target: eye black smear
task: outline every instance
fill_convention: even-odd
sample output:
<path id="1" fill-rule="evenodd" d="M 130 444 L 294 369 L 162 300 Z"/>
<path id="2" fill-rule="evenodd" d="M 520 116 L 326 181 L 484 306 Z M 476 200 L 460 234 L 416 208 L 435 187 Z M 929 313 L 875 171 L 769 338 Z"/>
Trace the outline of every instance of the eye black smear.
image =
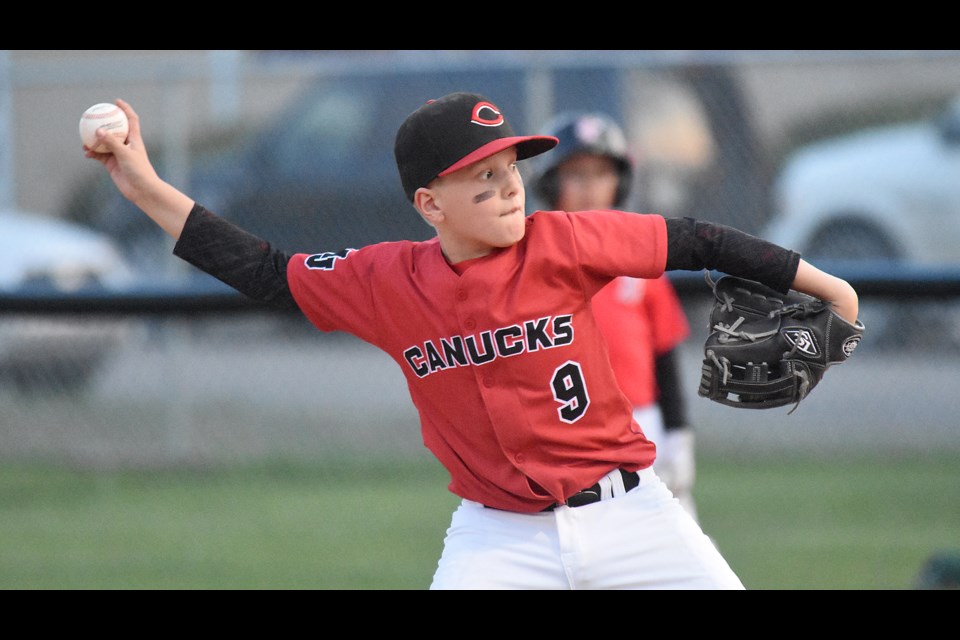
<path id="1" fill-rule="evenodd" d="M 489 190 L 477 195 L 473 199 L 473 203 L 480 203 L 486 200 L 492 198 L 495 192 L 493 190 Z"/>

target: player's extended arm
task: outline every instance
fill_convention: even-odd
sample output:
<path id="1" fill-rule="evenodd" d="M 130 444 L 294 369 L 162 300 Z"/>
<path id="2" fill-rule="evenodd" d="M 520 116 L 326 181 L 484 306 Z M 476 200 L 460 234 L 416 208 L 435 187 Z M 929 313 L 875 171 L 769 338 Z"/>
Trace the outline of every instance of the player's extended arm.
<path id="1" fill-rule="evenodd" d="M 139 118 L 130 105 L 121 99 L 115 102 L 126 114 L 129 121 L 129 132 L 126 142 L 98 130 L 98 139 L 107 146 L 109 153 L 95 153 L 84 146 L 86 156 L 97 160 L 105 166 L 115 184 L 123 195 L 142 210 L 167 233 L 177 241 L 174 254 L 252 298 L 279 308 L 290 308 L 295 306 L 286 278 L 286 265 L 290 257 L 282 251 L 271 248 L 270 244 L 206 210 L 192 199 L 159 177 L 151 164 L 142 138 Z"/>
<path id="2" fill-rule="evenodd" d="M 792 288 L 796 290 L 832 303 L 834 311 L 843 318 L 852 323 L 856 323 L 859 311 L 859 303 L 857 293 L 849 283 L 837 277 L 820 270 L 804 260 L 800 260 Z"/>
<path id="3" fill-rule="evenodd" d="M 858 296 L 852 286 L 843 280 L 820 270 L 800 258 L 800 254 L 731 227 L 688 218 L 666 218 L 668 241 L 667 270 L 688 270 L 715 269 L 728 274 L 760 282 L 783 294 L 791 288 L 832 303 L 836 312 L 851 323 L 856 323 L 859 310 Z"/>
<path id="4" fill-rule="evenodd" d="M 179 238 L 188 216 L 194 205 L 194 201 L 158 176 L 150 161 L 142 138 L 139 117 L 129 104 L 122 100 L 117 100 L 116 104 L 125 112 L 129 121 L 129 132 L 125 142 L 101 129 L 97 131 L 98 140 L 107 147 L 108 153 L 97 153 L 84 146 L 86 157 L 96 159 L 104 165 L 121 194 L 142 210 L 167 233 L 175 239 Z"/>

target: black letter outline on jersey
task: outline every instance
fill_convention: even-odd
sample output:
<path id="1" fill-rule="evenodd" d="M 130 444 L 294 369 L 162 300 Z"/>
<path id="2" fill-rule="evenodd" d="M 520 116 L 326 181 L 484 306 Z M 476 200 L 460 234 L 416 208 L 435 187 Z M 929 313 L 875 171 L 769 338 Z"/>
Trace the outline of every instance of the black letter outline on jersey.
<path id="1" fill-rule="evenodd" d="M 326 252 L 318 254 L 309 255 L 305 260 L 305 265 L 308 269 L 315 270 L 333 270 L 338 259 L 345 259 L 349 254 L 357 249 L 347 248 L 334 252 Z"/>

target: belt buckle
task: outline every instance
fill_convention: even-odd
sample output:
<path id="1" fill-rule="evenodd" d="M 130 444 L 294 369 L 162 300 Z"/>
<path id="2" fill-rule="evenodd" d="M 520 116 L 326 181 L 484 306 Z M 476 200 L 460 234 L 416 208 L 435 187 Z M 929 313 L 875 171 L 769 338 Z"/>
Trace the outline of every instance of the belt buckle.
<path id="1" fill-rule="evenodd" d="M 566 502 L 566 506 L 574 508 L 591 504 L 601 501 L 602 497 L 600 483 L 598 482 L 592 486 L 581 490 L 569 497 Z M 635 472 L 628 472 L 621 469 L 617 469 L 623 480 L 625 493 L 635 488 L 639 485 L 639 475 Z M 549 512 L 554 510 L 560 505 L 556 502 L 541 510 L 544 512 Z"/>
<path id="2" fill-rule="evenodd" d="M 565 505 L 572 508 L 583 506 L 599 502 L 601 497 L 599 482 L 591 487 L 579 491 L 568 498 Z M 542 510 L 542 512 L 550 512 L 555 510 L 561 504 L 555 502 Z"/>
<path id="3" fill-rule="evenodd" d="M 596 484 L 591 487 L 580 491 L 574 494 L 568 498 L 566 504 L 570 507 L 578 507 L 598 502 L 601 500 L 601 493 L 599 484 Z"/>

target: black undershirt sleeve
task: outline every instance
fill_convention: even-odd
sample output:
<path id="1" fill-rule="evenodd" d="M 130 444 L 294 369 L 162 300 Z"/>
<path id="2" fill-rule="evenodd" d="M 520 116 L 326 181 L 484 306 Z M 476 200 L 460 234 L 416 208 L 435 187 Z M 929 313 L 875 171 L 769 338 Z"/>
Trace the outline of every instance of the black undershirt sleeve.
<path id="1" fill-rule="evenodd" d="M 276 308 L 296 308 L 286 278 L 286 266 L 291 256 L 195 203 L 172 253 L 182 259 L 248 296 Z M 712 269 L 758 281 L 780 292 L 787 292 L 794 279 L 800 258 L 799 254 L 730 227 L 688 218 L 666 218 L 668 242 L 666 270 L 689 270 Z"/>
<path id="2" fill-rule="evenodd" d="M 760 282 L 781 293 L 788 292 L 795 278 L 800 259 L 800 254 L 731 227 L 685 217 L 681 218 L 666 218 L 668 247 L 666 270 L 714 270 Z"/>
<path id="3" fill-rule="evenodd" d="M 251 298 L 278 309 L 291 309 L 297 306 L 292 296 L 286 277 L 286 270 L 290 255 L 271 247 L 267 241 L 247 232 L 195 203 L 187 219 L 183 230 L 173 250 L 175 255 Z"/>
<path id="4" fill-rule="evenodd" d="M 669 430 L 687 427 L 688 425 L 683 395 L 681 388 L 676 348 L 657 357 L 655 361 L 655 371 L 658 393 L 657 401 L 662 413 L 664 429 Z"/>

